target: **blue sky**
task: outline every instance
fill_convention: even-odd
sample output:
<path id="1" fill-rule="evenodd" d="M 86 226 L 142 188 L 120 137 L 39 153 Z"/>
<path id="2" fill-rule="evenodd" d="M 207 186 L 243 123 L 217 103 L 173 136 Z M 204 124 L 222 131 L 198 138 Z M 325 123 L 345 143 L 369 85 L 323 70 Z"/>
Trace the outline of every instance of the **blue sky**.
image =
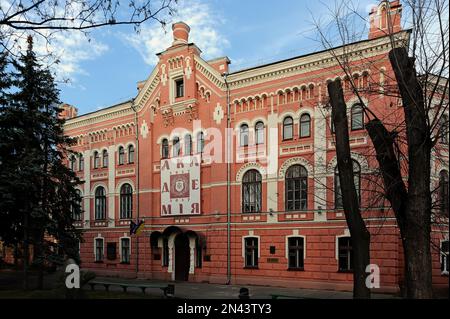
<path id="1" fill-rule="evenodd" d="M 172 20 L 183 20 L 191 26 L 190 40 L 196 43 L 203 52 L 202 57 L 208 59 L 226 55 L 231 59 L 232 71 L 316 51 L 324 48 L 315 38 L 313 19 L 327 20 L 329 11 L 327 5 L 332 5 L 334 1 L 279 0 L 275 1 L 263 0 L 180 0 L 177 16 Z M 155 54 L 169 46 L 172 40 L 171 29 L 169 24 L 166 33 L 155 21 L 143 25 L 140 33 L 136 34 L 131 27 L 110 27 L 96 30 L 91 33 L 89 42 L 81 35 L 66 35 L 60 42 L 59 54 L 61 62 L 56 69 L 58 76 L 70 79 L 70 83 L 60 85 L 62 101 L 76 106 L 81 114 L 94 111 L 134 97 L 137 91 L 136 83 L 147 78 L 157 61 Z M 358 7 L 364 15 L 368 15 L 368 8 L 378 2 L 373 0 L 359 0 Z"/>

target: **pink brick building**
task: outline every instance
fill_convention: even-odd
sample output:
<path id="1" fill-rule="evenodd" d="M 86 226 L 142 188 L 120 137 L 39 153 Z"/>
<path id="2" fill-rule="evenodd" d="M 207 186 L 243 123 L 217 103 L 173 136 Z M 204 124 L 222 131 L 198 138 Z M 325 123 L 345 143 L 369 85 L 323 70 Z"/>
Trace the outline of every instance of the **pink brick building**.
<path id="1" fill-rule="evenodd" d="M 75 116 L 73 107 L 67 105 L 65 132 L 79 141 L 72 149 L 79 154 L 69 159 L 69 164 L 85 183 L 80 188 L 83 211 L 77 215 L 77 226 L 83 229 L 83 241 L 80 245 L 82 267 L 103 274 L 122 276 L 199 282 L 253 284 L 334 289 L 352 289 L 351 242 L 336 186 L 336 158 L 329 111 L 326 107 L 326 82 L 340 77 L 348 85 L 348 79 L 327 50 L 235 72 L 229 72 L 230 61 L 226 56 L 208 61 L 201 58 L 201 49 L 189 41 L 190 28 L 183 21 L 173 25 L 173 45 L 157 55 L 160 61 L 146 80 L 138 83 L 138 95 L 132 100 L 81 116 Z M 368 135 L 364 128 L 364 115 L 347 86 L 346 96 L 351 122 L 351 148 L 363 210 L 371 236 L 371 258 L 380 268 L 381 291 L 397 291 L 403 282 L 402 246 L 394 215 L 378 197 L 370 180 L 376 166 Z M 368 105 L 375 114 L 401 119 L 402 111 L 398 99 L 368 90 L 378 85 L 382 90 L 394 77 L 387 55 L 391 47 L 386 20 L 391 15 L 397 45 L 408 40 L 409 32 L 400 28 L 400 1 L 382 2 L 371 14 L 369 39 L 350 44 L 346 49 L 353 54 L 353 80 L 361 89 Z M 438 249 L 433 249 L 433 280 L 436 285 L 448 285 L 448 262 Z M 433 182 L 448 173 L 448 147 L 439 145 L 445 160 L 432 166 Z M 448 227 L 433 230 L 433 243 L 448 250 Z M 130 221 L 144 220 L 144 230 L 138 235 L 130 235 Z M 233 130 L 231 162 L 226 162 L 227 127 Z M 186 157 L 191 161 L 180 164 Z"/>

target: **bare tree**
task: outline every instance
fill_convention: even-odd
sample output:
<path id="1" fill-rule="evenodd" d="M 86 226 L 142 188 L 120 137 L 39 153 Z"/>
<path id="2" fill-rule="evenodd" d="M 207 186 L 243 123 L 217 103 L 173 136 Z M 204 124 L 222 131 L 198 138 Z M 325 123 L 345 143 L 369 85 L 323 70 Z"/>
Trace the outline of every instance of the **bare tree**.
<path id="1" fill-rule="evenodd" d="M 399 1 L 381 1 L 387 11 L 385 28 L 378 30 L 378 37 L 389 37 L 391 46 L 388 57 L 392 70 L 382 70 L 376 62 L 365 56 L 357 57 L 360 61 L 356 64 L 351 45 L 365 34 L 363 26 L 369 24 L 352 2 L 344 1 L 336 1 L 334 7 L 328 7 L 332 17 L 326 27 L 315 21 L 320 41 L 330 52 L 332 56 L 346 76 L 346 86 L 351 94 L 357 97 L 368 119 L 366 129 L 371 139 L 382 179 L 384 195 L 390 203 L 399 227 L 405 258 L 405 280 L 406 296 L 410 298 L 429 298 L 433 297 L 431 277 L 432 273 L 431 250 L 434 246 L 431 236 L 432 221 L 446 223 L 448 232 L 448 217 L 434 218 L 433 199 L 438 199 L 442 209 L 443 196 L 433 196 L 432 173 L 431 167 L 437 163 L 448 170 L 448 155 L 440 149 L 448 150 L 448 146 L 438 142 L 448 140 L 448 103 L 449 43 L 448 0 L 404 0 L 403 15 L 409 30 L 406 41 L 399 41 L 398 21 L 399 15 L 391 14 L 390 10 L 391 6 L 399 7 Z M 384 97 L 387 104 L 397 100 L 395 107 L 403 112 L 382 114 L 371 108 L 367 96 Z M 362 89 L 353 75 L 363 64 L 372 70 L 372 74 L 383 75 L 384 79 L 369 79 L 370 83 Z"/>
<path id="2" fill-rule="evenodd" d="M 125 1 L 113 0 L 3 0 L 0 6 L 0 43 L 4 50 L 14 53 L 20 39 L 25 39 L 29 34 L 36 38 L 44 38 L 47 42 L 51 39 L 53 34 L 57 32 L 74 30 L 86 32 L 99 27 L 125 25 L 132 25 L 137 32 L 142 23 L 151 20 L 157 21 L 165 27 L 164 15 L 173 15 L 177 0 L 131 0 Z"/>
<path id="3" fill-rule="evenodd" d="M 351 234 L 353 251 L 353 266 L 354 270 L 353 274 L 354 282 L 353 294 L 354 298 L 370 298 L 370 291 L 366 284 L 366 268 L 370 263 L 370 234 L 361 215 L 360 205 L 354 181 L 353 162 L 351 158 L 347 114 L 347 108 L 344 97 L 340 80 L 328 84 L 328 89 L 332 111 L 332 118 L 335 129 L 337 162 L 339 171 L 340 187 L 341 185 L 343 206 L 346 219 Z"/>

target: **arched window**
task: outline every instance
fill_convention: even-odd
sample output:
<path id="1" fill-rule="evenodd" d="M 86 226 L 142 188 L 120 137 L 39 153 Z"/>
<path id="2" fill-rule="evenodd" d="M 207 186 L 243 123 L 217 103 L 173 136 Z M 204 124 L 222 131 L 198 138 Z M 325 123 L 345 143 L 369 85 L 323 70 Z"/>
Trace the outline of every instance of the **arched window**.
<path id="1" fill-rule="evenodd" d="M 243 213 L 253 213 L 261 211 L 262 185 L 262 178 L 260 173 L 256 170 L 249 170 L 244 174 L 242 184 L 242 209 Z"/>
<path id="2" fill-rule="evenodd" d="M 77 196 L 74 200 L 72 207 L 72 217 L 74 221 L 81 221 L 81 216 L 82 206 L 81 208 L 82 202 L 82 197 L 81 192 L 79 189 L 75 190 Z"/>
<path id="3" fill-rule="evenodd" d="M 362 106 L 358 104 L 357 104 L 353 106 L 351 110 L 351 128 L 352 130 L 356 130 L 363 129 L 364 127 L 364 114 Z"/>
<path id="4" fill-rule="evenodd" d="M 255 134 L 256 144 L 263 144 L 264 142 L 264 123 L 262 122 L 257 122 L 255 126 Z"/>
<path id="5" fill-rule="evenodd" d="M 300 118 L 300 137 L 310 137 L 311 132 L 311 119 L 309 115 L 310 114 L 303 114 Z"/>
<path id="6" fill-rule="evenodd" d="M 285 205 L 286 211 L 305 210 L 307 209 L 307 178 L 308 174 L 306 169 L 301 165 L 294 165 L 288 168 L 286 173 L 285 184 Z"/>
<path id="7" fill-rule="evenodd" d="M 180 141 L 179 137 L 174 137 L 173 140 L 173 156 L 176 157 L 180 156 L 180 149 L 181 151 L 180 145 Z"/>
<path id="8" fill-rule="evenodd" d="M 203 132 L 199 132 L 197 135 L 197 153 L 203 153 L 204 147 L 204 134 Z"/>
<path id="9" fill-rule="evenodd" d="M 335 171 L 335 179 L 334 177 L 335 183 L 335 207 L 336 209 L 343 208 L 342 194 L 339 177 L 338 167 L 336 164 Z M 354 182 L 358 198 L 358 202 L 360 203 L 361 201 L 360 190 L 360 177 L 361 171 L 359 163 L 352 159 L 353 167 Z"/>
<path id="10" fill-rule="evenodd" d="M 73 154 L 70 158 L 70 169 L 73 171 L 77 170 L 76 169 L 76 159 L 74 155 Z"/>
<path id="11" fill-rule="evenodd" d="M 448 171 L 444 170 L 440 172 L 439 181 L 439 204 L 441 213 L 445 216 L 449 216 L 449 176 Z"/>
<path id="12" fill-rule="evenodd" d="M 442 115 L 439 121 L 439 142 L 442 144 L 448 144 L 449 124 L 449 120 L 447 115 Z"/>
<path id="13" fill-rule="evenodd" d="M 102 157 L 103 162 L 102 165 L 104 168 L 108 167 L 108 154 L 107 150 L 103 150 Z"/>
<path id="14" fill-rule="evenodd" d="M 128 163 L 130 164 L 134 163 L 135 150 L 133 145 L 129 145 L 128 148 Z"/>
<path id="15" fill-rule="evenodd" d="M 79 170 L 82 171 L 84 170 L 84 158 L 82 154 L 79 154 Z"/>
<path id="16" fill-rule="evenodd" d="M 96 150 L 94 153 L 94 169 L 96 169 L 100 167 L 100 156 L 98 152 Z"/>
<path id="17" fill-rule="evenodd" d="M 192 138 L 190 134 L 186 134 L 188 135 L 185 135 L 184 142 L 185 146 L 184 144 L 185 149 L 184 154 L 186 156 L 188 156 L 192 154 Z"/>
<path id="18" fill-rule="evenodd" d="M 119 165 L 123 165 L 125 161 L 125 152 L 124 147 L 120 146 L 119 149 L 118 153 L 119 158 L 118 159 Z"/>
<path id="19" fill-rule="evenodd" d="M 105 187 L 100 186 L 96 189 L 95 194 L 95 219 L 98 220 L 102 220 L 106 219 L 106 192 L 104 188 Z"/>
<path id="20" fill-rule="evenodd" d="M 293 121 L 292 117 L 288 116 L 283 121 L 283 140 L 288 140 L 293 138 Z"/>
<path id="21" fill-rule="evenodd" d="M 161 154 L 163 159 L 167 159 L 169 156 L 169 144 L 167 139 L 163 139 L 162 142 L 161 150 Z"/>
<path id="22" fill-rule="evenodd" d="M 132 218 L 132 200 L 133 202 L 132 188 L 130 184 L 123 184 L 120 190 L 120 218 L 123 219 L 128 219 Z"/>
<path id="23" fill-rule="evenodd" d="M 249 140 L 249 129 L 247 124 L 242 124 L 240 127 L 240 146 L 248 146 Z"/>

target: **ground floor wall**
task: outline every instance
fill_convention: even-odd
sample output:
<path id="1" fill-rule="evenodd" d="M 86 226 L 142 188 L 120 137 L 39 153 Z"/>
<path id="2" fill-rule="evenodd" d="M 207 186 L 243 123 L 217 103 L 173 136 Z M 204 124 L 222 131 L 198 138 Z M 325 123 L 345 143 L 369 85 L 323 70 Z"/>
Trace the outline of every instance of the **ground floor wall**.
<path id="1" fill-rule="evenodd" d="M 342 254 L 339 240 L 350 235 L 345 222 L 312 222 L 289 222 L 272 224 L 262 223 L 232 224 L 230 233 L 231 249 L 231 277 L 227 277 L 227 228 L 225 223 L 216 223 L 171 227 L 160 225 L 150 225 L 139 235 L 130 236 L 127 228 L 110 228 L 85 230 L 83 237 L 84 241 L 80 245 L 80 254 L 83 268 L 92 270 L 102 275 L 136 278 L 134 277 L 172 281 L 179 280 L 185 276 L 188 281 L 226 284 L 230 278 L 231 283 L 321 289 L 352 290 L 352 272 L 340 269 Z M 371 234 L 371 263 L 378 267 L 380 288 L 374 290 L 381 292 L 397 292 L 403 288 L 403 257 L 401 240 L 395 222 L 391 220 L 366 221 Z M 448 287 L 448 272 L 443 274 L 441 266 L 442 260 L 440 251 L 432 246 L 433 266 L 433 284 L 439 287 Z M 289 238 L 301 238 L 303 245 L 301 252 L 303 256 L 302 267 L 295 268 L 289 267 L 290 250 Z M 104 244 L 102 260 L 96 260 L 95 239 L 102 239 Z M 108 259 L 106 248 L 110 243 L 115 243 L 118 250 L 115 259 Z M 129 257 L 123 263 L 123 253 L 121 241 L 128 238 L 130 244 Z M 448 233 L 433 233 L 435 242 L 448 238 Z M 185 246 L 180 246 L 176 240 L 187 234 Z M 246 258 L 257 260 L 257 265 L 247 266 Z M 246 247 L 247 239 L 252 239 L 253 248 Z M 185 258 L 187 253 L 187 259 L 181 264 L 177 259 Z M 181 256 L 179 250 L 185 250 L 185 254 Z M 156 237 L 151 234 L 161 235 Z M 165 233 L 168 228 L 170 232 Z"/>

